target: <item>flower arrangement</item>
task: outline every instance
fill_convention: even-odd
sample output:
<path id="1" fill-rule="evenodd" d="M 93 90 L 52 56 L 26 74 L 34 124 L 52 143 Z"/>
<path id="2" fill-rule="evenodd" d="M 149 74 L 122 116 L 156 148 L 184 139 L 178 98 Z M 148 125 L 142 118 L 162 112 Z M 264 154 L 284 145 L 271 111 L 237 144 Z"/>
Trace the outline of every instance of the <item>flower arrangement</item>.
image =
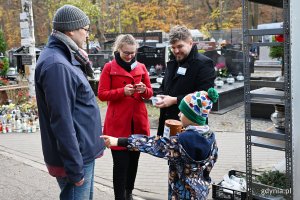
<path id="1" fill-rule="evenodd" d="M 9 80 L 5 78 L 1 77 L 0 78 L 0 86 L 5 86 L 9 84 Z"/>
<path id="2" fill-rule="evenodd" d="M 283 68 L 284 60 L 284 46 L 282 45 L 278 46 L 274 46 L 270 47 L 270 49 L 269 56 L 274 59 L 274 58 L 281 59 L 282 68 L 281 69 L 281 74 L 283 77 L 284 73 L 284 66 Z M 284 42 L 284 38 L 283 35 L 275 35 L 272 40 L 277 42 L 282 43 Z"/>
<path id="3" fill-rule="evenodd" d="M 5 78 L 6 75 L 8 71 L 9 67 L 9 61 L 7 57 L 2 57 L 4 58 L 0 59 L 0 86 L 5 86 L 9 84 L 9 80 Z"/>
<path id="4" fill-rule="evenodd" d="M 274 46 L 270 48 L 270 51 L 269 56 L 272 58 L 282 59 L 284 55 L 283 48 L 283 46 Z"/>
<path id="5" fill-rule="evenodd" d="M 29 96 L 29 92 L 27 90 L 21 91 L 23 90 L 19 90 L 17 93 L 16 97 L 15 98 L 16 104 L 19 105 L 28 101 L 30 97 Z"/>
<path id="6" fill-rule="evenodd" d="M 5 76 L 7 74 L 9 67 L 9 61 L 7 57 L 5 57 L 1 59 L 0 62 L 0 76 Z"/>
<path id="7" fill-rule="evenodd" d="M 35 98 L 32 98 L 28 99 L 25 103 L 24 101 L 21 105 L 20 103 L 20 110 L 25 113 L 30 112 L 31 112 L 36 115 L 38 115 L 37 106 L 36 100 Z"/>
<path id="8" fill-rule="evenodd" d="M 283 45 L 279 46 L 274 46 L 270 47 L 270 51 L 269 56 L 272 58 L 283 58 L 284 54 L 284 52 Z M 275 35 L 272 40 L 278 42 L 282 43 L 284 41 L 283 36 L 284 35 Z"/>
<path id="9" fill-rule="evenodd" d="M 215 65 L 215 69 L 217 73 L 217 76 L 222 77 L 227 77 L 228 75 L 228 71 L 226 66 L 225 63 L 218 63 Z"/>
<path id="10" fill-rule="evenodd" d="M 287 182 L 286 178 L 287 180 L 286 174 L 281 172 L 277 170 L 275 171 L 267 171 L 263 172 L 260 176 L 257 177 L 257 179 L 260 183 L 271 186 L 283 189 L 286 189 L 287 187 L 286 182 Z"/>

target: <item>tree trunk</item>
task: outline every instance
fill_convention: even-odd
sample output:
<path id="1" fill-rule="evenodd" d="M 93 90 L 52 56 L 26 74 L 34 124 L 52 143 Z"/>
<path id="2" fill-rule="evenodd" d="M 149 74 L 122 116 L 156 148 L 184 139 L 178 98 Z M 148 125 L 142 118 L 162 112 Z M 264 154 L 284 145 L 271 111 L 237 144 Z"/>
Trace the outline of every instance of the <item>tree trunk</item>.
<path id="1" fill-rule="evenodd" d="M 28 28 L 24 28 L 23 27 L 23 31 L 25 31 L 25 29 L 28 29 L 29 33 L 29 35 L 23 35 L 23 37 L 21 33 L 21 45 L 28 46 L 29 48 L 29 56 L 30 54 L 32 60 L 31 65 L 25 65 L 25 74 L 27 78 L 29 86 L 29 93 L 30 97 L 34 97 L 35 95 L 34 72 L 35 74 L 36 61 L 35 42 L 34 27 L 33 14 L 32 5 L 32 1 L 30 0 L 23 0 L 21 1 L 22 9 L 22 13 L 27 13 L 28 19 Z"/>
<path id="2" fill-rule="evenodd" d="M 102 21 L 101 16 L 103 15 L 98 15 L 97 19 L 95 23 L 96 27 L 96 34 L 99 45 L 100 45 L 104 42 L 106 41 L 105 35 L 104 34 L 101 30 L 101 28 L 103 25 L 102 26 Z M 93 4 L 95 5 L 97 3 L 96 0 L 93 0 L 92 3 Z M 101 1 L 99 1 L 100 10 L 102 8 Z"/>

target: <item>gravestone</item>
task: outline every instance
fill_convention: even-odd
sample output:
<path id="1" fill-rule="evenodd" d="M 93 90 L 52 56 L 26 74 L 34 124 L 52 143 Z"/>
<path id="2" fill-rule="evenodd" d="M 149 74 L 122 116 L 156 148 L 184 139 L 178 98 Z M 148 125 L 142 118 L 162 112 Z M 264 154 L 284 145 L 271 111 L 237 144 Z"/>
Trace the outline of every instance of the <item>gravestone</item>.
<path id="1" fill-rule="evenodd" d="M 31 65 L 32 63 L 32 58 L 30 54 L 29 55 L 29 51 L 28 47 L 22 46 L 12 52 L 14 53 L 10 56 L 14 57 L 14 60 L 16 60 L 17 70 L 17 72 L 21 74 L 25 74 L 25 65 Z M 41 50 L 37 48 L 35 48 L 35 50 L 36 60 L 37 60 L 40 54 Z"/>
<path id="2" fill-rule="evenodd" d="M 146 67 L 148 71 L 150 70 L 151 66 L 162 66 L 162 71 L 164 71 L 166 65 L 165 58 L 165 47 L 158 47 L 144 46 L 140 46 L 142 47 L 138 48 L 137 57 L 137 61 L 141 62 L 141 63 L 145 64 Z"/>
<path id="3" fill-rule="evenodd" d="M 261 46 L 259 51 L 259 59 L 255 61 L 255 66 L 264 66 L 262 67 L 270 66 L 279 67 L 280 69 L 281 65 L 281 61 L 277 59 L 274 59 L 270 58 L 269 54 L 270 52 L 270 47 Z"/>
<path id="4" fill-rule="evenodd" d="M 219 93 L 219 99 L 214 105 L 212 109 L 213 111 L 217 111 L 221 113 L 226 111 L 226 110 L 234 108 L 235 106 L 236 105 L 244 100 L 244 83 L 242 82 L 236 82 L 232 84 L 225 83 L 220 89 L 215 86 Z M 243 52 L 235 50 L 230 49 L 226 49 L 226 51 L 223 51 L 223 55 L 221 52 L 221 49 L 217 50 L 208 51 L 204 52 L 204 56 L 205 55 L 213 60 L 215 65 L 222 63 L 227 67 L 228 73 L 230 73 L 234 76 L 237 76 L 239 72 L 243 72 Z M 235 97 L 234 99 L 231 97 Z"/>
<path id="5" fill-rule="evenodd" d="M 241 51 L 234 50 L 228 49 L 224 54 L 226 65 L 228 69 L 228 73 L 230 73 L 234 76 L 237 76 L 239 72 L 242 72 L 243 74 L 244 69 L 243 64 L 244 60 L 243 59 L 243 52 Z"/>
<path id="6" fill-rule="evenodd" d="M 244 98 L 244 83 L 242 82 L 236 82 L 230 85 L 228 84 L 224 84 L 221 88 L 219 88 L 215 86 L 215 89 L 218 91 L 219 95 L 218 101 L 213 105 L 212 111 L 219 111 L 223 110 L 224 111 L 234 107 L 239 104 L 237 103 L 243 102 Z"/>
<path id="7" fill-rule="evenodd" d="M 213 60 L 215 66 L 218 62 L 218 59 L 221 55 L 216 51 L 218 50 L 210 50 L 203 53 L 203 54 Z"/>
<path id="8" fill-rule="evenodd" d="M 221 53 L 221 50 L 217 50 L 207 51 L 203 53 L 205 55 L 213 60 L 215 65 L 218 63 L 223 62 L 223 59 L 225 59 L 225 64 L 228 70 L 228 73 L 230 73 L 234 76 L 237 76 L 239 72 L 244 72 L 244 67 L 243 52 L 241 51 L 236 50 L 232 49 L 225 49 L 227 50 L 222 52 L 224 53 Z M 254 71 L 254 57 L 250 56 L 249 64 L 250 66 L 250 72 L 253 73 Z"/>
<path id="9" fill-rule="evenodd" d="M 89 54 L 88 56 L 93 65 L 93 68 L 98 68 L 102 70 L 105 64 L 106 63 L 113 59 L 112 58 L 109 54 Z"/>

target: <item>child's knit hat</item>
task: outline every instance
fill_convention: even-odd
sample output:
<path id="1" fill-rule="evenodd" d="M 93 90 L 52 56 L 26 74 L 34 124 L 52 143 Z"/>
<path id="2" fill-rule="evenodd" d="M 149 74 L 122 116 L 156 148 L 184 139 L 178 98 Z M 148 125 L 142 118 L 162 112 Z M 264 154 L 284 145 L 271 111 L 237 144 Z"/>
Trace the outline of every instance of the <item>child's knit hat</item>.
<path id="1" fill-rule="evenodd" d="M 191 121 L 200 125 L 205 125 L 206 123 L 206 117 L 207 119 L 209 113 L 212 108 L 213 103 L 217 101 L 219 96 L 217 91 L 213 88 L 209 88 L 208 92 L 204 91 L 199 91 L 186 95 L 182 100 L 179 105 L 179 110 Z"/>

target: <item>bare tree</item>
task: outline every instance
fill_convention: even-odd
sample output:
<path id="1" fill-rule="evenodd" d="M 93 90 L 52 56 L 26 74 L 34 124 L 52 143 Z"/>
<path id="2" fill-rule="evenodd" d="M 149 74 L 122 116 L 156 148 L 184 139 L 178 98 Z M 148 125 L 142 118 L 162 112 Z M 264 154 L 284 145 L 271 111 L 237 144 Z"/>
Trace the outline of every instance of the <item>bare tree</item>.
<path id="1" fill-rule="evenodd" d="M 95 22 L 96 30 L 96 36 L 99 43 L 100 44 L 101 44 L 106 41 L 105 35 L 104 34 L 102 30 L 101 29 L 103 26 L 103 22 L 102 24 L 103 19 L 102 15 L 104 14 L 100 13 L 97 18 Z M 100 0 L 92 0 L 92 4 L 96 5 L 98 3 L 99 6 L 101 11 L 103 10 L 102 7 L 106 5 L 102 5 L 105 3 Z"/>

